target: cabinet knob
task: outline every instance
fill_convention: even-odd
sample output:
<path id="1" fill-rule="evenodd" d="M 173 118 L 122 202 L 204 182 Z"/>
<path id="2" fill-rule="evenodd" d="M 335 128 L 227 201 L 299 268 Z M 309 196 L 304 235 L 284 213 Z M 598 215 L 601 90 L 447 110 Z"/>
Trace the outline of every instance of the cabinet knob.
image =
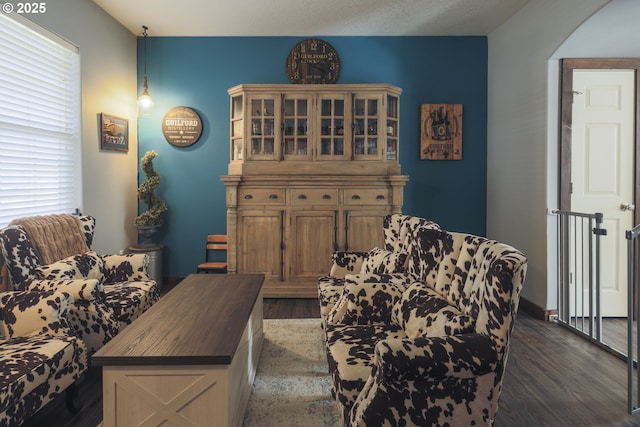
<path id="1" fill-rule="evenodd" d="M 378 200 L 384 200 L 385 198 L 385 196 L 383 195 L 379 195 L 375 198 Z"/>
<path id="2" fill-rule="evenodd" d="M 244 196 L 245 197 L 243 198 L 248 200 L 253 198 L 254 197 L 250 194 L 248 194 Z"/>
<path id="3" fill-rule="evenodd" d="M 322 198 L 326 200 L 331 199 L 331 196 L 327 194 L 323 195 Z"/>
<path id="4" fill-rule="evenodd" d="M 362 198 L 358 195 L 356 194 L 352 196 L 352 200 L 359 200 Z"/>
<path id="5" fill-rule="evenodd" d="M 307 196 L 303 194 L 299 194 L 301 195 L 298 195 L 298 199 L 304 200 L 307 199 Z"/>
<path id="6" fill-rule="evenodd" d="M 270 194 L 269 197 L 271 199 L 278 199 L 278 195 L 276 194 Z"/>

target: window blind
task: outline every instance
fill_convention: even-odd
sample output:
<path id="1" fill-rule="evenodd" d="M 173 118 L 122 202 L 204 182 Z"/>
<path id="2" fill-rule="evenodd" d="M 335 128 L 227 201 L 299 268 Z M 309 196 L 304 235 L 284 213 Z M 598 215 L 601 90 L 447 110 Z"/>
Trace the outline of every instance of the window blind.
<path id="1" fill-rule="evenodd" d="M 59 213 L 70 213 L 81 207 L 80 82 L 78 49 L 74 46 L 19 16 L 0 14 L 0 110 L 0 227 L 4 227 L 13 219 L 25 216 Z"/>

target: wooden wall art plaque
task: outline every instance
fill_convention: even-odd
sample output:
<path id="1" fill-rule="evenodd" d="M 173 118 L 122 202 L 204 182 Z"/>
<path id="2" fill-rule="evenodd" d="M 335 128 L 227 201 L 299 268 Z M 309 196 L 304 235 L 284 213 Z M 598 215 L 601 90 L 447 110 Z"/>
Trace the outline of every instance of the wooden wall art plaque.
<path id="1" fill-rule="evenodd" d="M 421 104 L 421 132 L 420 155 L 421 160 L 462 160 L 462 104 Z"/>
<path id="2" fill-rule="evenodd" d="M 162 131 L 165 138 L 170 144 L 179 147 L 187 147 L 197 142 L 202 133 L 202 120 L 196 111 L 188 107 L 181 106 L 173 108 L 166 113 L 162 121 Z"/>

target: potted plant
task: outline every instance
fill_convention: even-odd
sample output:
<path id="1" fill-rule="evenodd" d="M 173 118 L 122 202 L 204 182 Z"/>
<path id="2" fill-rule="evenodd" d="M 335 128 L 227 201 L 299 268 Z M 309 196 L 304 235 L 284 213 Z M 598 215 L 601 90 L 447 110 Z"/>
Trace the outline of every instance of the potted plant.
<path id="1" fill-rule="evenodd" d="M 153 160 L 158 154 L 152 150 L 146 152 L 141 160 L 141 167 L 146 176 L 146 180 L 138 187 L 138 199 L 143 203 L 147 205 L 147 210 L 136 217 L 134 223 L 138 230 L 138 234 L 141 239 L 140 246 L 145 247 L 156 245 L 153 240 L 153 236 L 161 227 L 163 223 L 163 217 L 168 208 L 164 200 L 157 196 L 155 192 L 160 183 L 160 174 L 154 169 Z"/>

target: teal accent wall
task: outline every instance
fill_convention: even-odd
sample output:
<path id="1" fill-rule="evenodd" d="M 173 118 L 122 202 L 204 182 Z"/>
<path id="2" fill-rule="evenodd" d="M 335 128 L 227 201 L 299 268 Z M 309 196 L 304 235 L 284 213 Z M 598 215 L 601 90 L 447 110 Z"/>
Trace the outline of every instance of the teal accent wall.
<path id="1" fill-rule="evenodd" d="M 289 83 L 284 67 L 290 48 L 303 37 L 149 37 L 146 42 L 149 91 L 155 102 L 152 113 L 138 119 L 139 157 L 150 149 L 158 152 L 154 165 L 162 177 L 158 193 L 170 206 L 160 237 L 166 248 L 164 256 L 164 276 L 181 277 L 195 272 L 197 264 L 204 260 L 204 239 L 207 234 L 226 233 L 225 188 L 219 177 L 226 174 L 229 157 L 229 101 L 227 89 L 241 83 Z M 388 83 L 404 89 L 401 96 L 400 159 L 403 174 L 410 177 L 405 189 L 404 213 L 432 219 L 448 230 L 486 235 L 487 122 L 487 37 L 321 37 L 336 48 L 342 61 L 338 83 Z M 420 105 L 433 103 L 463 104 L 463 152 L 461 161 L 427 161 L 419 159 L 420 127 Z M 201 139 L 191 147 L 177 148 L 166 142 L 161 131 L 161 120 L 166 112 L 175 106 L 186 106 L 196 109 L 202 118 L 204 129 Z M 138 39 L 139 89 L 141 93 L 144 73 L 144 39 Z M 140 171 L 139 182 L 145 175 Z"/>

